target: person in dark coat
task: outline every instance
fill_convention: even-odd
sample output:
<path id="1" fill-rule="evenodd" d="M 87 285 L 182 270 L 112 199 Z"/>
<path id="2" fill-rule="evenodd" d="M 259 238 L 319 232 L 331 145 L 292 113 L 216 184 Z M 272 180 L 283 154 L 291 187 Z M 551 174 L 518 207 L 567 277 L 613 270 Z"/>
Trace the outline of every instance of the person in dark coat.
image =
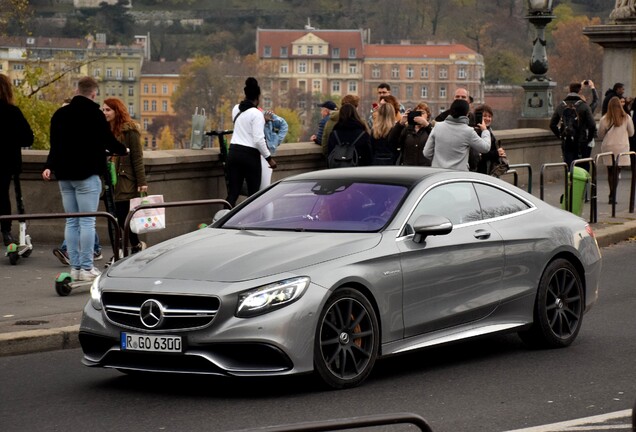
<path id="1" fill-rule="evenodd" d="M 411 166 L 431 166 L 431 160 L 424 157 L 423 152 L 424 147 L 433 127 L 431 117 L 431 112 L 429 106 L 425 103 L 421 101 L 412 112 L 408 112 L 395 126 L 392 130 L 389 136 L 389 140 L 395 149 L 400 151 L 400 165 Z M 422 115 L 416 116 L 418 112 Z"/>
<path id="2" fill-rule="evenodd" d="M 2 139 L 0 163 L 0 215 L 11 215 L 11 206 L 9 192 L 11 180 L 14 175 L 20 174 L 22 165 L 21 147 L 31 147 L 34 137 L 30 126 L 19 108 L 14 105 L 12 84 L 6 75 L 0 73 L 0 121 L 2 132 Z M 1 230 L 5 247 L 15 242 L 11 232 L 11 221 L 1 221 Z"/>
<path id="3" fill-rule="evenodd" d="M 76 94 L 69 104 L 58 109 L 51 118 L 50 135 L 50 150 L 42 176 L 47 182 L 55 176 L 58 181 L 65 213 L 97 211 L 102 185 L 101 176 L 105 174 L 107 150 L 114 155 L 127 155 L 127 148 L 115 138 L 105 117 L 98 104 L 94 102 L 98 88 L 97 81 L 91 77 L 83 77 L 78 82 Z M 71 267 L 70 271 L 72 279 L 89 281 L 94 279 L 101 273 L 93 266 L 95 231 L 95 217 L 66 218 L 65 237 Z"/>
<path id="4" fill-rule="evenodd" d="M 346 103 L 342 105 L 338 113 L 338 121 L 333 128 L 333 132 L 329 135 L 328 144 L 328 154 L 332 154 L 331 153 L 337 144 L 336 134 L 340 142 L 354 142 L 358 136 L 362 133 L 362 137 L 357 141 L 355 147 L 358 155 L 357 166 L 366 166 L 371 165 L 372 159 L 372 153 L 370 143 L 370 138 L 369 129 L 366 123 L 360 117 L 354 105 Z"/>
<path id="5" fill-rule="evenodd" d="M 625 88 L 623 83 L 618 82 L 613 85 L 613 87 L 607 90 L 604 97 L 602 104 L 602 108 L 601 115 L 605 115 L 607 113 L 609 101 L 612 97 L 616 96 L 620 98 L 624 95 Z"/>

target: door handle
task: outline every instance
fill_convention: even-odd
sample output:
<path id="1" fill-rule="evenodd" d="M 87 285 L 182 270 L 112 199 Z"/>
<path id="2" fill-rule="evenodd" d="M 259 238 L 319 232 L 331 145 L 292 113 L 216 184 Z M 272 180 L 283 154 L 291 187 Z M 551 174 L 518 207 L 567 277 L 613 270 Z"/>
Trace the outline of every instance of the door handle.
<path id="1" fill-rule="evenodd" d="M 490 238 L 491 234 L 490 232 L 482 229 L 480 229 L 475 231 L 474 236 L 477 240 L 478 239 L 484 240 Z"/>

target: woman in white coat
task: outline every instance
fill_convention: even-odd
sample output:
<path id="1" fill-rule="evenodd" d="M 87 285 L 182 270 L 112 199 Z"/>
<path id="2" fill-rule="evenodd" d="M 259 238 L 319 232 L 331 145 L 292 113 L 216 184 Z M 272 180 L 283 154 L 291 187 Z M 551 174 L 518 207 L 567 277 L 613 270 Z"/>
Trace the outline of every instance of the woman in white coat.
<path id="1" fill-rule="evenodd" d="M 602 140 L 601 152 L 612 152 L 617 157 L 619 153 L 629 152 L 629 137 L 634 136 L 634 125 L 629 116 L 623 109 L 619 97 L 612 97 L 609 102 L 607 113 L 601 118 L 598 133 L 598 137 Z M 630 166 L 630 157 L 623 156 L 618 160 L 616 173 L 615 174 L 609 158 L 603 159 L 607 166 L 609 187 L 610 190 L 609 201 L 611 205 L 613 198 L 615 201 L 614 178 L 618 178 L 621 166 Z"/>

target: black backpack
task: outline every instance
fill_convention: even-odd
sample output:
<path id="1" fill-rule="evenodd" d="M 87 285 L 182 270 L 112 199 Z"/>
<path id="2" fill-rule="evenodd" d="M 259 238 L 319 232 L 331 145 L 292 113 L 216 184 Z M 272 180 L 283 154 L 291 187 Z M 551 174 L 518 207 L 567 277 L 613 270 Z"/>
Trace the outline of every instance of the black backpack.
<path id="1" fill-rule="evenodd" d="M 560 130 L 560 138 L 565 141 L 575 142 L 577 138 L 579 126 L 579 116 L 577 110 L 578 105 L 583 101 L 579 100 L 575 102 L 571 101 L 562 101 L 563 110 L 561 115 Z"/>
<path id="2" fill-rule="evenodd" d="M 358 165 L 358 154 L 355 146 L 358 141 L 364 136 L 365 132 L 361 132 L 353 142 L 346 141 L 342 142 L 338 135 L 337 130 L 333 130 L 332 133 L 336 140 L 336 145 L 328 157 L 328 168 L 354 167 Z"/>

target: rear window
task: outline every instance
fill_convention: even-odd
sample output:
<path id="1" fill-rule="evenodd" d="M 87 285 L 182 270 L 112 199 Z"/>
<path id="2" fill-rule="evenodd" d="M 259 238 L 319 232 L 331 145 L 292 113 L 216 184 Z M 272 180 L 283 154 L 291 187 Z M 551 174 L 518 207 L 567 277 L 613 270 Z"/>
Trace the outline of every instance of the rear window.
<path id="1" fill-rule="evenodd" d="M 223 224 L 222 228 L 241 229 L 262 229 L 308 231 L 324 231 L 371 232 L 378 231 L 390 221 L 407 191 L 406 186 L 386 184 L 326 180 L 320 181 L 281 182 L 240 210 Z"/>

